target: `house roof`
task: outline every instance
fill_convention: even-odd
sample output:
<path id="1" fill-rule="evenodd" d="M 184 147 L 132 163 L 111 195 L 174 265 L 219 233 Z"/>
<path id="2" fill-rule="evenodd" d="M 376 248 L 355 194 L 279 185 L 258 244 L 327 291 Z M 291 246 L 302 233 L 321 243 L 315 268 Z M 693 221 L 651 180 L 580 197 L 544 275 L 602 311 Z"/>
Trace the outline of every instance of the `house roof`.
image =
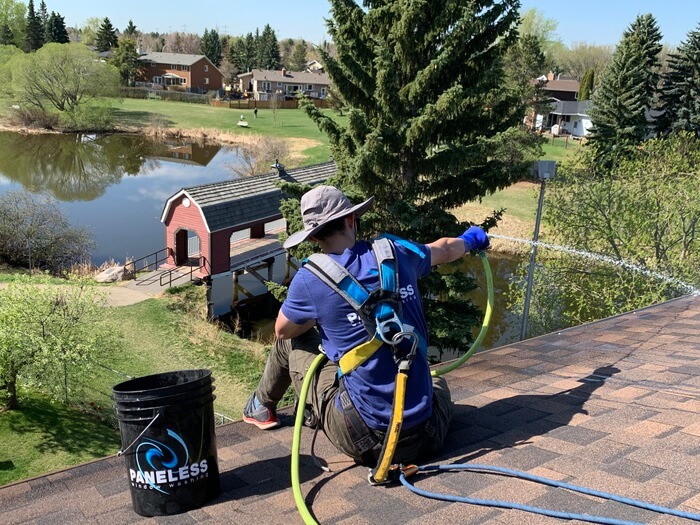
<path id="1" fill-rule="evenodd" d="M 450 429 L 441 455 L 426 464 L 474 463 L 504 467 L 689 512 L 700 514 L 700 297 L 689 296 L 597 322 L 475 354 L 464 366 L 446 375 L 455 405 Z M 293 436 L 293 419 L 287 410 L 280 412 L 284 427 L 264 432 L 240 421 L 216 427 L 216 441 L 222 494 L 199 509 L 167 517 L 141 519 L 133 510 L 127 466 L 124 458 L 114 455 L 72 468 L 0 487 L 3 523 L 18 525 L 42 524 L 151 523 L 214 525 L 233 522 L 295 525 L 305 523 L 297 512 L 290 482 L 290 454 Z M 321 431 L 312 449 L 312 429 L 303 428 L 300 443 L 299 474 L 303 499 L 318 523 L 404 525 L 459 523 L 474 525 L 563 525 L 583 520 L 564 521 L 517 510 L 423 498 L 398 485 L 373 487 L 367 483 L 367 469 L 356 465 L 335 450 Z M 424 491 L 455 494 L 481 500 L 502 500 L 533 506 L 659 525 L 687 523 L 691 521 L 505 476 L 468 472 L 445 472 L 415 475 L 408 480 Z M 312 450 L 331 470 L 324 473 L 312 460 Z M 44 453 L 60 449 L 60 442 L 53 437 Z"/>
<path id="2" fill-rule="evenodd" d="M 325 72 L 315 71 L 310 71 L 298 72 L 285 70 L 284 76 L 281 70 L 268 70 L 252 69 L 250 72 L 237 75 L 240 78 L 252 76 L 255 81 L 264 81 L 288 83 L 303 84 L 330 85 L 330 80 L 328 76 Z"/>
<path id="3" fill-rule="evenodd" d="M 561 80 L 551 80 L 547 81 L 544 85 L 544 89 L 548 91 L 557 91 L 574 92 L 578 92 L 580 87 L 580 83 L 576 80 L 570 79 L 563 79 Z"/>
<path id="4" fill-rule="evenodd" d="M 580 101 L 558 101 L 552 106 L 553 108 L 550 113 L 558 115 L 566 115 L 589 116 L 588 110 L 591 102 L 590 100 Z"/>
<path id="5" fill-rule="evenodd" d="M 150 52 L 139 57 L 139 60 L 165 64 L 182 65 L 186 65 L 190 66 L 198 62 L 203 59 L 210 60 L 204 55 L 203 55 L 156 52 Z"/>
<path id="6" fill-rule="evenodd" d="M 283 194 L 280 188 L 275 185 L 278 180 L 308 184 L 315 184 L 325 181 L 335 173 L 336 168 L 335 161 L 287 170 L 281 169 L 279 173 L 275 171 L 265 174 L 228 181 L 183 188 L 167 200 L 160 220 L 165 223 L 171 207 L 178 198 L 185 196 L 200 209 L 205 225 L 210 233 L 244 224 L 255 222 L 280 215 L 279 207 Z"/>

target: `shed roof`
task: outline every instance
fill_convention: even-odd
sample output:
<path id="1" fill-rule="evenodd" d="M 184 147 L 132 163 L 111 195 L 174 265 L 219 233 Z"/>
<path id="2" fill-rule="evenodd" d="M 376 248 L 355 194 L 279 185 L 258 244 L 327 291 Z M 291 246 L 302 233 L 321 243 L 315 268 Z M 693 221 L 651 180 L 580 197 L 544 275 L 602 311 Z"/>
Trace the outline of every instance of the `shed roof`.
<path id="1" fill-rule="evenodd" d="M 160 222 L 165 222 L 172 204 L 182 196 L 188 197 L 192 203 L 200 208 L 207 229 L 210 233 L 243 224 L 260 221 L 280 214 L 279 207 L 283 194 L 280 188 L 275 185 L 278 180 L 308 184 L 316 184 L 324 181 L 335 174 L 336 166 L 334 161 L 287 170 L 275 171 L 265 174 L 240 179 L 184 188 L 169 198 L 165 205 Z"/>

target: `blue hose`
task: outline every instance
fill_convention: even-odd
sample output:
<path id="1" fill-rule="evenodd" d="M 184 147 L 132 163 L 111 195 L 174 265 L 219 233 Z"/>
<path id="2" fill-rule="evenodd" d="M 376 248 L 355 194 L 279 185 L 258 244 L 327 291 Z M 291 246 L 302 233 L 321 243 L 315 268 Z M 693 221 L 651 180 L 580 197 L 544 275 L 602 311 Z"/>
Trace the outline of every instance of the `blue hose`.
<path id="1" fill-rule="evenodd" d="M 605 499 L 618 502 L 659 513 L 671 515 L 695 521 L 700 521 L 700 514 L 686 512 L 620 496 L 613 494 L 565 483 L 516 470 L 496 466 L 473 464 L 448 464 L 416 467 L 418 472 L 460 470 L 475 471 L 507 475 L 513 477 L 543 484 Z M 578 520 L 607 525 L 639 525 L 637 523 L 605 517 L 557 511 L 510 502 L 495 500 L 486 500 L 431 492 L 420 489 L 409 483 L 403 472 L 400 476 L 401 483 L 415 493 L 422 496 L 434 499 L 519 510 L 557 518 Z"/>

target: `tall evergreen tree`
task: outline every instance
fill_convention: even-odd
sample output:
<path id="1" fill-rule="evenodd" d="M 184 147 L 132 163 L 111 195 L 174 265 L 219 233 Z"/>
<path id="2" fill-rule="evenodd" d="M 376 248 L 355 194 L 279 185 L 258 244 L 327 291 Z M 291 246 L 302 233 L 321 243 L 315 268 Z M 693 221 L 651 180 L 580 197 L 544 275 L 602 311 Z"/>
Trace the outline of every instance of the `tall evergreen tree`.
<path id="1" fill-rule="evenodd" d="M 44 28 L 38 15 L 36 14 L 33 0 L 29 0 L 26 22 L 25 50 L 28 52 L 36 51 L 44 44 Z"/>
<path id="2" fill-rule="evenodd" d="M 593 91 L 594 81 L 594 76 L 595 74 L 593 69 L 587 69 L 583 75 L 581 80 L 577 100 L 582 101 L 589 100 Z"/>
<path id="3" fill-rule="evenodd" d="M 591 115 L 592 125 L 590 139 L 597 151 L 601 154 L 617 152 L 622 154 L 634 147 L 648 135 L 648 127 L 647 116 L 654 99 L 654 93 L 650 88 L 653 64 L 651 57 L 654 47 L 647 38 L 651 33 L 649 22 L 653 17 L 640 16 L 632 27 L 642 28 L 639 33 L 631 31 L 625 32 L 601 78 L 592 99 Z"/>
<path id="4" fill-rule="evenodd" d="M 44 43 L 49 42 L 47 35 L 49 28 L 49 15 L 45 1 L 41 0 L 38 11 L 37 10 L 37 15 L 41 23 L 44 33 Z"/>
<path id="5" fill-rule="evenodd" d="M 640 47 L 644 62 L 644 68 L 646 79 L 646 107 L 653 110 L 658 104 L 657 98 L 659 82 L 659 71 L 661 66 L 659 58 L 659 54 L 662 48 L 661 40 L 662 36 L 655 18 L 650 14 L 639 15 L 630 26 L 623 34 L 623 39 L 633 38 L 637 40 Z"/>
<path id="6" fill-rule="evenodd" d="M 258 51 L 257 55 L 258 67 L 265 70 L 271 70 L 278 69 L 280 64 L 280 57 L 278 41 L 275 33 L 269 24 L 266 24 L 260 37 L 258 43 Z"/>
<path id="7" fill-rule="evenodd" d="M 128 38 L 133 38 L 137 32 L 137 28 L 134 24 L 132 20 L 130 19 L 127 26 L 123 31 L 123 35 Z"/>
<path id="8" fill-rule="evenodd" d="M 517 37 L 518 0 L 435 0 L 428 2 L 379 1 L 364 1 L 364 7 L 342 0 L 330 0 L 332 17 L 327 26 L 338 52 L 333 56 L 318 49 L 339 97 L 349 109 L 347 126 L 341 125 L 304 100 L 303 107 L 329 137 L 338 172 L 334 181 L 355 197 L 374 194 L 378 201 L 364 223 L 369 234 L 386 231 L 423 241 L 460 232 L 464 225 L 459 225 L 449 210 L 511 183 L 526 174 L 534 157 L 525 154 L 523 144 L 533 139 L 519 129 L 525 112 L 518 94 L 505 89 L 501 57 Z M 444 301 L 426 300 L 431 324 L 431 342 L 439 347 L 462 348 L 477 314 L 458 297 L 471 286 L 462 275 L 441 276 L 436 273 L 421 285 L 431 289 L 424 297 L 442 297 Z"/>
<path id="9" fill-rule="evenodd" d="M 213 29 L 210 31 L 205 28 L 201 41 L 201 51 L 217 68 L 221 63 L 222 46 L 221 40 L 217 31 Z"/>
<path id="10" fill-rule="evenodd" d="M 71 42 L 65 25 L 64 17 L 52 11 L 47 24 L 45 34 L 46 42 L 65 43 Z"/>
<path id="11" fill-rule="evenodd" d="M 98 51 L 102 52 L 110 50 L 118 45 L 118 39 L 116 30 L 113 26 L 109 18 L 105 17 L 102 22 L 97 32 L 95 44 Z"/>
<path id="12" fill-rule="evenodd" d="M 243 37 L 239 38 L 230 46 L 228 59 L 234 66 L 236 73 L 250 72 L 256 65 L 256 53 L 255 40 L 253 34 L 249 32 L 248 34 Z"/>
<path id="13" fill-rule="evenodd" d="M 674 131 L 686 130 L 700 136 L 700 24 L 697 29 L 688 33 L 686 40 L 681 43 L 676 52 L 669 55 L 668 70 L 664 76 L 661 94 L 661 108 L 663 112 L 658 121 L 658 131 L 665 134 Z"/>
<path id="14" fill-rule="evenodd" d="M 301 40 L 295 44 L 291 57 L 290 56 L 289 66 L 292 71 L 304 71 L 306 67 L 307 59 L 307 46 L 305 40 Z"/>

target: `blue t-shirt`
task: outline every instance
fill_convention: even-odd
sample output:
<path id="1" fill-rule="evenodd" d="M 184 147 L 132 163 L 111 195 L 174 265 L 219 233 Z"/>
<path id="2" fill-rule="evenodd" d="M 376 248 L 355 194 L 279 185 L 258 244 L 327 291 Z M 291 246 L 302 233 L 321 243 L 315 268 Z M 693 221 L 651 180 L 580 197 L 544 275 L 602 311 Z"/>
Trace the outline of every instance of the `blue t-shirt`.
<path id="1" fill-rule="evenodd" d="M 324 349 L 330 360 L 337 364 L 346 352 L 369 340 L 369 334 L 352 306 L 339 294 L 324 283 L 307 269 L 302 266 L 291 282 L 287 297 L 281 308 L 283 314 L 293 323 L 302 324 L 312 319 L 316 320 Z M 385 431 L 390 422 L 397 369 L 389 345 L 384 345 L 359 367 L 345 375 L 345 385 L 352 402 L 370 428 Z M 399 290 L 402 300 L 402 316 L 405 325 L 410 325 L 427 343 L 428 335 L 421 297 L 418 292 L 418 279 L 428 274 L 431 266 L 429 248 L 421 244 L 414 244 L 415 251 L 399 243 L 394 243 L 399 273 Z M 403 428 L 409 429 L 425 421 L 430 417 L 432 409 L 432 382 L 427 358 L 418 352 L 409 370 L 404 411 Z M 370 245 L 367 241 L 360 241 L 340 254 L 330 254 L 331 258 L 343 266 L 369 291 L 380 287 L 376 260 Z"/>

